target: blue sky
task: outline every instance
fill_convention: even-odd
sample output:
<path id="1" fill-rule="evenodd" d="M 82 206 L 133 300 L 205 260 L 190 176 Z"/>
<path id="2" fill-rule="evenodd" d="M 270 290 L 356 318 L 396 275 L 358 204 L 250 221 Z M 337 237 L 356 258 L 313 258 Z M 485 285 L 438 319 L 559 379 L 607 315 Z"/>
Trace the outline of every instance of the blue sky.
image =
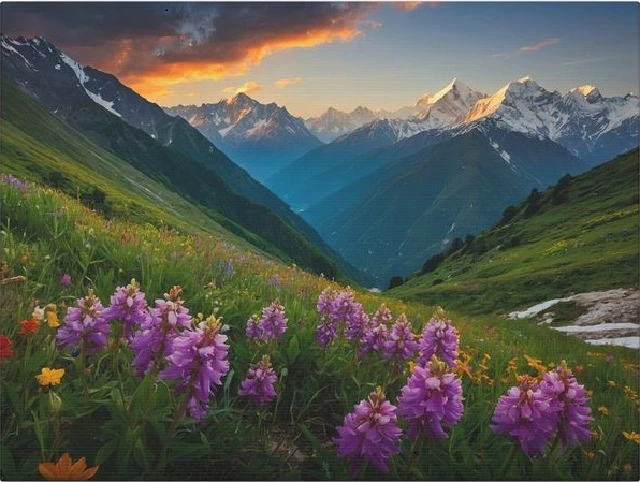
<path id="1" fill-rule="evenodd" d="M 329 106 L 349 111 L 359 105 L 390 110 L 413 103 L 424 93 L 437 91 L 455 77 L 471 87 L 490 94 L 510 81 L 528 74 L 543 87 L 562 92 L 579 85 L 593 84 L 607 97 L 639 91 L 639 6 L 638 2 L 504 3 L 483 2 L 344 4 L 314 3 L 295 4 L 283 3 L 260 4 L 162 3 L 150 2 L 146 4 L 70 3 L 52 10 L 50 4 L 2 4 L 2 31 L 10 35 L 42 35 L 78 60 L 112 73 L 147 97 L 163 105 L 214 102 L 242 90 L 258 100 L 286 105 L 292 113 L 306 117 L 319 114 Z"/>

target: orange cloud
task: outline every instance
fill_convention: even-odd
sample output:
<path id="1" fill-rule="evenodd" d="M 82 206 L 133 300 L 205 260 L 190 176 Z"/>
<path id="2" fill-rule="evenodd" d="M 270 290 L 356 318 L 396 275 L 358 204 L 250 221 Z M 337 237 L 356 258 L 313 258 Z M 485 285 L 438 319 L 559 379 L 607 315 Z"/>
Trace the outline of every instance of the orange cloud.
<path id="1" fill-rule="evenodd" d="M 124 63 L 131 65 L 137 55 L 128 42 L 123 42 L 120 51 L 112 57 L 118 60 L 110 62 L 112 67 L 102 67 L 109 71 L 114 72 L 126 84 L 149 100 L 156 101 L 167 95 L 167 88 L 174 85 L 200 80 L 212 80 L 217 81 L 227 77 L 245 75 L 254 67 L 260 64 L 263 59 L 279 51 L 296 48 L 310 48 L 335 41 L 348 42 L 361 33 L 355 26 L 347 26 L 339 29 L 325 28 L 309 31 L 299 34 L 295 33 L 272 39 L 260 45 L 249 47 L 236 57 L 223 61 L 213 62 L 203 59 L 189 61 L 176 59 L 171 62 L 147 62 L 142 71 L 123 75 L 118 73 L 118 66 Z"/>
<path id="2" fill-rule="evenodd" d="M 380 6 L 374 2 L 263 2 L 257 3 L 217 2 L 179 2 L 163 5 L 152 2 L 138 2 L 127 4 L 126 8 L 116 8 L 105 2 L 89 2 L 80 9 L 70 3 L 59 3 L 54 10 L 33 2 L 9 2 L 3 12 L 8 27 L 21 35 L 32 33 L 56 40 L 56 45 L 74 59 L 115 75 L 120 80 L 151 100 L 156 100 L 174 85 L 201 80 L 218 80 L 247 73 L 269 56 L 286 49 L 307 48 L 334 42 L 349 42 L 361 33 L 359 29 L 377 27 L 377 23 L 368 18 L 369 13 Z"/>
<path id="3" fill-rule="evenodd" d="M 294 77 L 292 78 L 282 78 L 275 82 L 275 86 L 279 87 L 280 88 L 285 88 L 291 85 L 293 85 L 298 84 L 303 82 L 303 78 L 299 77 Z"/>
<path id="4" fill-rule="evenodd" d="M 250 81 L 239 87 L 229 87 L 222 89 L 223 92 L 228 93 L 236 94 L 240 93 L 244 93 L 248 94 L 259 91 L 261 88 L 261 84 L 251 81 Z"/>
<path id="5" fill-rule="evenodd" d="M 403 1 L 401 2 L 393 2 L 393 5 L 396 9 L 404 11 L 411 11 L 416 9 L 424 2 L 418 1 Z"/>

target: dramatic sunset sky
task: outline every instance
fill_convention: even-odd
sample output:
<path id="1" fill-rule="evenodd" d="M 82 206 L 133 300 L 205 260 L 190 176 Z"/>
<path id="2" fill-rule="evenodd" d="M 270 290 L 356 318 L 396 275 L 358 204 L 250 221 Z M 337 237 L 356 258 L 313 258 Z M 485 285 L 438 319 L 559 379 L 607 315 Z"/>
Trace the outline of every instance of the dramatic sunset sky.
<path id="1" fill-rule="evenodd" d="M 614 3 L 436 3 L 432 2 L 352 3 L 82 3 L 43 3 L 3 2 L 0 6 L 3 35 L 43 36 L 76 60 L 111 73 L 149 99 L 165 106 L 210 102 L 244 91 L 263 103 L 273 102 L 286 105 L 293 114 L 305 117 L 321 114 L 329 105 L 349 112 L 358 105 L 391 110 L 414 103 L 424 93 L 437 91 L 455 77 L 471 87 L 490 94 L 509 81 L 527 75 L 549 90 L 565 91 L 580 84 L 594 84 L 606 97 L 639 91 L 639 6 L 638 2 Z"/>

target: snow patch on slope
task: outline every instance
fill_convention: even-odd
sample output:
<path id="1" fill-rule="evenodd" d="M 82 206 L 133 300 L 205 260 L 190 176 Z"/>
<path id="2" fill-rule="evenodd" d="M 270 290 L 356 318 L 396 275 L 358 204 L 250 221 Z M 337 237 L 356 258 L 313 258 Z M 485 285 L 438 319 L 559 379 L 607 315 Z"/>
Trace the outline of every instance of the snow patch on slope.
<path id="1" fill-rule="evenodd" d="M 114 102 L 107 102 L 98 94 L 94 93 L 87 89 L 85 85 L 90 79 L 89 77 L 80 65 L 75 61 L 67 56 L 63 53 L 60 53 L 60 59 L 73 70 L 79 82 L 91 100 L 104 108 L 111 113 L 119 117 L 122 117 L 113 107 Z"/>

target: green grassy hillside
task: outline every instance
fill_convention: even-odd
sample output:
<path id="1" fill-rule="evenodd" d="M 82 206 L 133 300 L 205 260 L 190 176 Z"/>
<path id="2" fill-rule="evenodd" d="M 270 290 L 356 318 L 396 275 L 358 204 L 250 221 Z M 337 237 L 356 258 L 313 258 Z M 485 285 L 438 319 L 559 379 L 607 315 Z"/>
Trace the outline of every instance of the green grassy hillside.
<path id="1" fill-rule="evenodd" d="M 321 320 L 315 309 L 319 293 L 327 287 L 341 289 L 336 283 L 237 248 L 206 234 L 184 235 L 115 218 L 106 220 L 59 191 L 34 187 L 17 188 L 5 182 L 1 188 L 2 292 L 0 299 L 2 344 L 0 406 L 2 413 L 0 474 L 3 480 L 38 480 L 38 463 L 55 460 L 66 451 L 75 459 L 84 456 L 89 466 L 99 466 L 95 480 L 606 480 L 638 480 L 639 445 L 633 440 L 638 426 L 638 368 L 636 351 L 611 347 L 590 347 L 581 341 L 534 324 L 513 322 L 493 316 L 467 316 L 454 311 L 447 312 L 460 335 L 460 363 L 455 372 L 462 382 L 465 412 L 443 441 L 420 439 L 414 443 L 404 437 L 386 475 L 368 464 L 356 475 L 349 475 L 347 460 L 337 455 L 333 440 L 346 415 L 379 384 L 394 405 L 410 373 L 407 361 L 397 368 L 374 352 L 359 360 L 356 345 L 341 335 L 324 349 L 315 339 L 315 327 Z M 55 346 L 56 327 L 42 320 L 35 334 L 20 333 L 37 303 L 41 308 L 51 303 L 62 327 L 69 307 L 91 287 L 106 307 L 116 287 L 125 285 L 135 276 L 150 305 L 175 285 L 183 287 L 183 300 L 193 316 L 216 314 L 227 325 L 230 371 L 216 387 L 206 419 L 199 422 L 179 414 L 184 398 L 172 380 L 155 380 L 152 373 L 139 380 L 131 371 L 132 350 L 124 338 L 118 338 L 119 323 L 114 321 L 107 348 L 92 356 Z M 592 392 L 593 438 L 561 454 L 551 443 L 544 455 L 533 459 L 523 454 L 512 441 L 491 431 L 490 424 L 496 402 L 516 381 L 515 375 L 535 375 L 548 370 L 565 359 L 585 388 Z M 275 400 L 258 410 L 238 392 L 250 363 L 255 363 L 268 353 L 278 376 Z M 289 325 L 281 339 L 263 344 L 245 336 L 246 320 L 276 299 L 285 307 Z M 432 315 L 433 308 L 357 291 L 355 297 L 369 314 L 385 302 L 395 318 L 405 312 L 416 336 Z M 43 368 L 65 369 L 60 384 L 42 388 L 35 379 Z M 61 275 L 70 274 L 70 286 L 61 285 Z M 11 343 L 11 353 L 6 352 L 5 339 Z"/>
<path id="2" fill-rule="evenodd" d="M 388 292 L 391 296 L 428 303 L 438 303 L 470 313 L 503 312 L 532 303 L 585 291 L 623 287 L 637 287 L 639 278 L 639 248 L 638 218 L 639 186 L 638 182 L 639 162 L 638 148 L 575 178 L 565 177 L 563 181 L 542 193 L 537 203 L 526 203 L 507 209 L 500 223 L 464 243 L 433 270 L 425 265 L 427 273 L 411 277 L 402 286 Z"/>
<path id="3" fill-rule="evenodd" d="M 215 232 L 234 242 L 240 239 L 287 262 L 292 262 L 330 277 L 337 276 L 336 266 L 302 235 L 286 224 L 274 213 L 230 191 L 216 175 L 177 152 L 153 142 L 147 135 L 106 113 L 94 103 L 87 99 L 86 112 L 79 110 L 78 117 L 89 116 L 96 125 L 91 131 L 94 139 L 90 140 L 58 119 L 25 95 L 8 80 L 2 79 L 2 138 L 3 172 L 8 172 L 56 187 L 76 197 L 110 217 L 115 216 L 191 231 Z M 94 141 L 102 139 L 111 150 L 104 149 Z"/>

